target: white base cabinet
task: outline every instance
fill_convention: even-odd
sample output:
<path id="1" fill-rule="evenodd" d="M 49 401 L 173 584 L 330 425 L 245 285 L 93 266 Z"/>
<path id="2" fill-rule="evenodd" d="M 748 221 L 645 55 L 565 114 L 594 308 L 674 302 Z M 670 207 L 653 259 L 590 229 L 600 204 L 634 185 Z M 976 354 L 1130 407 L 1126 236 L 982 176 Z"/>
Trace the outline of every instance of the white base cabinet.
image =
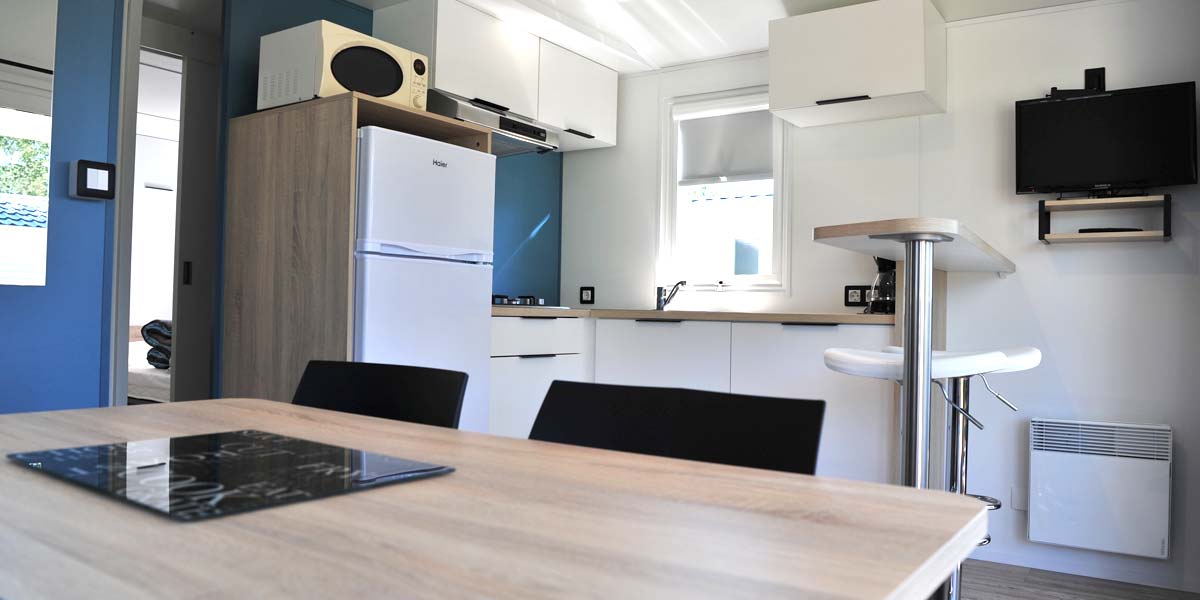
<path id="1" fill-rule="evenodd" d="M 730 322 L 598 319 L 596 323 L 595 380 L 600 383 L 663 387 L 678 387 L 714 391 L 729 391 Z"/>
<path id="2" fill-rule="evenodd" d="M 573 381 L 589 381 L 589 376 L 585 356 L 580 354 L 518 357 L 496 357 L 491 359 L 491 375 L 492 395 L 490 409 L 490 431 L 494 434 L 519 438 L 527 438 L 551 383 L 556 380 Z"/>
<path id="3" fill-rule="evenodd" d="M 880 349 L 890 344 L 893 328 L 867 325 L 812 326 L 770 323 L 732 323 L 731 388 L 732 393 L 793 398 L 825 400 L 826 407 L 816 475 L 889 483 L 893 480 L 893 459 L 898 448 L 895 384 L 880 380 L 843 375 L 830 370 L 824 365 L 823 351 L 831 347 Z"/>
<path id="4" fill-rule="evenodd" d="M 490 373 L 489 431 L 494 434 L 520 438 L 527 438 L 551 383 L 556 380 L 590 382 L 593 378 L 593 357 L 594 337 L 592 320 L 579 318 L 493 317 Z"/>
<path id="5" fill-rule="evenodd" d="M 829 347 L 882 348 L 891 343 L 893 327 L 872 325 L 817 325 L 700 321 L 597 319 L 493 317 L 491 372 L 490 432 L 500 435 L 527 438 L 551 383 L 555 380 L 694 389 L 786 398 L 824 400 L 826 404 L 816 475 L 887 483 L 894 482 L 899 435 L 895 383 L 834 373 L 824 365 L 823 353 Z"/>

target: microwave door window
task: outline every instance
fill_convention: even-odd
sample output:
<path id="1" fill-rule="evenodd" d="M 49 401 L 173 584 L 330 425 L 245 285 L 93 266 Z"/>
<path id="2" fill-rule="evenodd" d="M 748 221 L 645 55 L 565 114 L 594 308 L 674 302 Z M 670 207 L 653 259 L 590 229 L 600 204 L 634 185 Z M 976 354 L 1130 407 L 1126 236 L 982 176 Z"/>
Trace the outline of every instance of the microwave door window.
<path id="1" fill-rule="evenodd" d="M 400 91 L 404 77 L 401 65 L 387 53 L 379 49 L 366 46 L 354 46 L 340 51 L 333 58 L 330 65 L 332 74 L 338 83 L 348 90 L 355 91 L 377 97 L 385 97 Z"/>

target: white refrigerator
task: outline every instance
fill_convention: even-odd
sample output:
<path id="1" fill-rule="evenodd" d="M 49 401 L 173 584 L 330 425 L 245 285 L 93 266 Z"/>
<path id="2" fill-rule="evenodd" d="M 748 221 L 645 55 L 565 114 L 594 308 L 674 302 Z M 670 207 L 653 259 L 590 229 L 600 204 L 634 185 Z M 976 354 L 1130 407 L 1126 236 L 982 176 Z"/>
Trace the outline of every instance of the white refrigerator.
<path id="1" fill-rule="evenodd" d="M 495 156 L 378 127 L 365 127 L 358 130 L 357 233 L 355 260 L 355 326 L 354 357 L 355 361 L 432 367 L 466 372 L 469 377 L 460 420 L 461 430 L 488 431 L 488 413 Z"/>

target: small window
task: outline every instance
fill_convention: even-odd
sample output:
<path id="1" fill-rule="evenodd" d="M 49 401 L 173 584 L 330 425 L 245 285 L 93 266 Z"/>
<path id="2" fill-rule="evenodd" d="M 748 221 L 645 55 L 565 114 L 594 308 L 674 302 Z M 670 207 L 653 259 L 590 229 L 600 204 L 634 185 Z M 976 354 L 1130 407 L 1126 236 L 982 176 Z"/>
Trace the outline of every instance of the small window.
<path id="1" fill-rule="evenodd" d="M 40 286 L 45 285 L 47 246 L 51 116 L 0 107 L 0 285 L 19 285 Z"/>
<path id="2" fill-rule="evenodd" d="M 742 90 L 735 92 L 674 100 L 669 103 L 668 138 L 670 142 L 661 219 L 659 274 L 661 283 L 686 279 L 694 290 L 784 290 L 785 257 L 784 223 L 786 216 L 779 192 L 782 187 L 774 174 L 779 171 L 782 128 L 768 110 L 766 90 Z"/>

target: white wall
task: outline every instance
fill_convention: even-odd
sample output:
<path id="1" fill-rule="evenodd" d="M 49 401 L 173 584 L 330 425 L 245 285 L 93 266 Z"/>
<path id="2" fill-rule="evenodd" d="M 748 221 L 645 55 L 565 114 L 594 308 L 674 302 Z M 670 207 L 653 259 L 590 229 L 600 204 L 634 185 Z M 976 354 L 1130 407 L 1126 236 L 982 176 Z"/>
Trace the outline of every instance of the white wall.
<path id="1" fill-rule="evenodd" d="M 596 308 L 653 308 L 655 285 L 670 285 L 673 281 L 655 281 L 660 186 L 661 142 L 666 100 L 677 97 L 767 84 L 767 54 L 761 53 L 620 78 L 619 90 L 618 145 L 612 148 L 564 153 L 561 295 L 564 304 L 577 306 L 580 286 L 596 286 Z M 786 127 L 785 182 L 790 190 L 791 292 L 680 292 L 672 308 L 779 311 L 859 312 L 842 306 L 844 284 L 871 284 L 875 273 L 871 258 L 809 243 L 814 226 L 915 214 L 918 208 L 918 121 L 907 119 L 808 129 Z M 872 140 L 868 148 L 863 146 L 862 139 Z"/>
<path id="2" fill-rule="evenodd" d="M 130 325 L 140 326 L 154 319 L 173 319 L 176 230 L 179 123 L 182 79 L 180 73 L 182 66 L 180 59 L 143 51 L 139 74 L 138 105 L 130 277 Z"/>
<path id="3" fill-rule="evenodd" d="M 951 24 L 948 31 L 949 111 L 940 115 L 791 131 L 788 159 L 792 208 L 792 294 L 731 294 L 725 302 L 704 301 L 697 292 L 680 301 L 682 306 L 765 308 L 776 310 L 840 310 L 842 284 L 869 283 L 872 269 L 863 257 L 812 244 L 812 226 L 915 214 L 960 218 L 1017 263 L 1017 274 L 1001 280 L 992 275 L 953 275 L 949 278 L 948 343 L 953 349 L 1035 345 L 1046 354 L 1037 370 L 992 379 L 1023 411 L 1013 415 L 988 396 L 976 394 L 975 410 L 988 428 L 972 434 L 970 491 L 1000 497 L 1009 506 L 989 515 L 993 544 L 974 553 L 977 558 L 1200 592 L 1200 398 L 1191 371 L 1200 360 L 1200 234 L 1200 188 L 1176 187 L 1172 242 L 1047 246 L 1037 242 L 1036 197 L 1014 195 L 1013 101 L 1041 96 L 1052 87 L 1081 87 L 1084 68 L 1105 66 L 1110 89 L 1200 79 L 1200 2 L 1193 0 L 1100 1 Z M 1027 487 L 1027 426 L 1030 416 L 1170 424 L 1176 429 L 1171 559 L 1165 562 L 1026 542 L 1026 513 L 1011 508 L 1011 492 Z M 674 94 L 703 92 L 765 83 L 765 61 L 751 57 L 621 79 L 618 147 L 567 154 L 564 162 L 563 299 L 576 301 L 580 284 L 597 286 L 597 307 L 651 307 L 658 193 L 658 148 L 662 100 Z M 1055 216 L 1059 231 L 1093 222 L 1141 224 L 1142 215 Z"/>
<path id="4" fill-rule="evenodd" d="M 1193 0 L 1143 0 L 1131 2 L 1099 2 L 1009 17 L 952 24 L 948 32 L 950 103 L 947 114 L 921 118 L 921 214 L 959 217 L 1017 264 L 1017 275 L 1002 280 L 986 275 L 952 274 L 949 279 L 948 342 L 953 349 L 1035 344 L 1046 354 L 1042 366 L 1030 372 L 994 377 L 1023 412 L 1013 414 L 988 397 L 976 400 L 974 412 L 988 425 L 985 431 L 972 434 L 970 490 L 1010 500 L 1010 489 L 1028 486 L 1027 424 L 1030 416 L 1171 424 L 1176 430 L 1171 560 L 1162 561 L 1054 547 L 1026 542 L 1027 513 L 1005 509 L 989 515 L 994 543 L 976 553 L 978 558 L 1200 591 L 1200 399 L 1193 371 L 1200 362 L 1200 322 L 1195 305 L 1200 298 L 1200 190 L 1195 186 L 1175 188 L 1172 242 L 1047 246 L 1037 242 L 1036 197 L 1014 195 L 1014 101 L 1042 96 L 1051 86 L 1082 87 L 1083 68 L 1104 66 L 1110 89 L 1200 80 L 1200 3 Z M 1094 213 L 1085 220 L 1054 216 L 1055 231 L 1066 231 L 1089 222 L 1142 225 L 1139 214 L 1109 215 Z"/>

